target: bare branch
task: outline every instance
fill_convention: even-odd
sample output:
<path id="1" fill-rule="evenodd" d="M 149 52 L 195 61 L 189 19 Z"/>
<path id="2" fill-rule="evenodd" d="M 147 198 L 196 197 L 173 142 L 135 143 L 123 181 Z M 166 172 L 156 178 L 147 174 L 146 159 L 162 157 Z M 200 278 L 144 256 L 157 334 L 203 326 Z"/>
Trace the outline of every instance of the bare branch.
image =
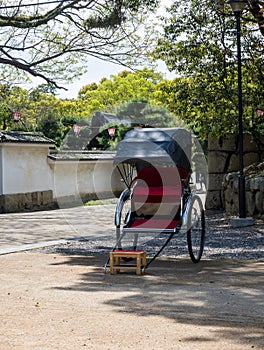
<path id="1" fill-rule="evenodd" d="M 263 36 L 264 36 L 264 3 L 258 0 L 248 0 L 248 2 L 249 8 L 251 13 L 255 19 L 258 25 L 260 31 Z"/>
<path id="2" fill-rule="evenodd" d="M 34 3 L 26 11 L 23 6 L 31 4 L 27 1 L 3 0 L 0 6 L 1 10 L 0 21 L 0 68 L 15 67 L 35 77 L 40 77 L 58 88 L 58 82 L 74 77 L 77 71 L 86 66 L 86 56 L 92 56 L 127 66 L 150 48 L 150 36 L 146 36 L 141 29 L 144 16 L 146 12 L 146 5 L 151 6 L 156 5 L 156 0 L 133 1 L 115 0 L 64 0 L 52 8 L 52 5 L 46 6 Z"/>

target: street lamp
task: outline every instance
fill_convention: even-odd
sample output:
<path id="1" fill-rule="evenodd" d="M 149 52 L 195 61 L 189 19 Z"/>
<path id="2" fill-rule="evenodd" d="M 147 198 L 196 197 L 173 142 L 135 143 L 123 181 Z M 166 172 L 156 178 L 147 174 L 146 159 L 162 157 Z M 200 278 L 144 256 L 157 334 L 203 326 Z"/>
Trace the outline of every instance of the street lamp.
<path id="1" fill-rule="evenodd" d="M 242 12 L 246 4 L 244 0 L 230 0 L 229 3 L 236 18 L 237 45 L 237 62 L 238 84 L 238 124 L 239 130 L 238 128 L 239 140 L 239 218 L 246 218 L 246 210 L 245 189 L 245 177 L 244 172 L 243 149 L 243 112 L 242 89 L 242 84 L 241 61 L 241 25 L 240 20 Z"/>

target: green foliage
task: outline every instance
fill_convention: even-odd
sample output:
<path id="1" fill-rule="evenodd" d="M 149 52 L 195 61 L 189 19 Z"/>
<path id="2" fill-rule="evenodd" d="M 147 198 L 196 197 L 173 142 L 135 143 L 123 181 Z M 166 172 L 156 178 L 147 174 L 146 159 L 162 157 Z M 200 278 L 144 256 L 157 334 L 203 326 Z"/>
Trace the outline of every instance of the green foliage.
<path id="1" fill-rule="evenodd" d="M 115 150 L 119 141 L 122 140 L 126 132 L 131 129 L 131 126 L 116 123 L 118 124 L 109 123 L 100 128 L 100 133 L 97 138 L 99 144 L 99 148 L 103 150 Z M 114 136 L 111 137 L 108 132 L 108 127 L 115 128 L 115 132 Z"/>
<path id="2" fill-rule="evenodd" d="M 126 102 L 117 107 L 116 112 L 116 118 L 120 120 L 120 123 L 110 123 L 103 126 L 100 131 L 100 136 L 97 137 L 102 149 L 106 150 L 107 149 L 112 150 L 116 149 L 117 145 L 124 137 L 127 132 L 135 127 L 167 127 L 175 125 L 175 120 L 172 114 L 167 111 L 164 107 L 146 103 L 147 102 Z M 108 127 L 114 127 L 115 131 L 114 136 L 110 137 L 108 131 Z"/>
<path id="3" fill-rule="evenodd" d="M 86 202 L 82 205 L 87 206 L 93 206 L 102 205 L 113 204 L 113 199 L 107 199 L 101 200 L 97 199 L 99 200 L 91 200 L 87 202 Z"/>
<path id="4" fill-rule="evenodd" d="M 117 118 L 121 120 L 127 118 L 132 121 L 132 125 L 148 126 L 153 127 L 168 127 L 174 125 L 174 117 L 164 107 L 152 104 L 143 101 L 141 102 L 130 102 L 124 103 L 117 107 L 116 114 Z"/>
<path id="5" fill-rule="evenodd" d="M 87 124 L 83 123 L 78 123 L 79 130 L 75 131 L 74 126 L 69 129 L 67 129 L 67 132 L 64 137 L 60 148 L 64 150 L 82 150 L 86 148 L 90 140 L 91 130 Z"/>
<path id="6" fill-rule="evenodd" d="M 161 97 L 162 101 L 168 104 L 168 108 L 177 115 L 184 119 L 200 136 L 206 138 L 209 133 L 220 135 L 228 131 L 236 131 L 238 126 L 237 119 L 237 70 L 235 21 L 234 16 L 225 16 L 225 13 L 231 12 L 228 3 L 220 9 L 213 0 L 192 0 L 188 3 L 175 0 L 169 11 L 170 18 L 165 20 L 164 37 L 160 39 L 153 57 L 164 60 L 170 70 L 174 70 L 179 77 L 168 84 L 163 82 L 158 87 L 162 90 L 156 98 Z M 260 34 L 253 31 L 253 18 L 248 14 L 242 20 L 242 47 L 243 59 L 242 63 L 243 75 L 243 94 L 245 129 L 250 130 L 257 128 L 253 117 L 255 110 L 264 99 L 264 88 L 263 63 L 264 53 L 263 49 L 264 39 Z M 174 97 L 172 91 L 176 91 Z"/>
<path id="7" fill-rule="evenodd" d="M 123 71 L 117 75 L 113 75 L 108 79 L 102 79 L 100 84 L 89 84 L 81 89 L 78 96 L 78 100 L 86 111 L 86 115 L 89 115 L 99 110 L 113 110 L 113 107 L 127 101 L 149 101 L 152 97 L 157 82 L 162 80 L 162 76 L 160 73 L 156 73 L 152 70 L 145 68 L 136 72 Z"/>
<path id="8" fill-rule="evenodd" d="M 27 114 L 28 108 L 28 94 L 27 90 L 25 90 L 17 86 L 12 86 L 9 84 L 0 85 L 0 128 L 6 130 L 18 130 L 20 126 L 21 130 L 28 130 L 32 131 L 34 129 L 34 125 L 31 125 L 30 121 Z M 14 113 L 19 113 L 20 117 L 20 120 L 17 124 L 14 120 Z"/>
<path id="9" fill-rule="evenodd" d="M 42 132 L 45 136 L 55 141 L 58 148 L 60 145 L 63 134 L 63 130 L 62 132 L 63 125 L 59 117 L 55 115 L 50 113 L 50 114 L 45 115 L 40 119 L 38 123 L 37 130 L 38 131 Z"/>

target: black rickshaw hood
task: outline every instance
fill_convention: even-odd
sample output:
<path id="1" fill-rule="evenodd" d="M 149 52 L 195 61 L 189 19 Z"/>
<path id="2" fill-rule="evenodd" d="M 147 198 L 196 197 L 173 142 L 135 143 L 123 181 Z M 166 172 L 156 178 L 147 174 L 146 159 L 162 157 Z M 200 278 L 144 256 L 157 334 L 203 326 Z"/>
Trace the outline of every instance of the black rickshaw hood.
<path id="1" fill-rule="evenodd" d="M 183 128 L 138 128 L 127 132 L 124 139 L 119 142 L 116 154 L 114 160 L 114 165 L 121 163 L 132 163 L 136 164 L 137 162 L 144 161 L 154 165 L 161 164 L 172 164 L 182 168 L 189 172 L 191 165 L 192 133 Z"/>

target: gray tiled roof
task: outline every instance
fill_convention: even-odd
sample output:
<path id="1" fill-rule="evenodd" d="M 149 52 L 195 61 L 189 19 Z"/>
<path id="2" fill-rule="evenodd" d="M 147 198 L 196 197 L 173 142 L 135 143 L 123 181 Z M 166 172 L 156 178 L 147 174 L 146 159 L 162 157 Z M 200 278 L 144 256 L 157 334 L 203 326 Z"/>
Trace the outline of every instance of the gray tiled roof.
<path id="1" fill-rule="evenodd" d="M 44 144 L 48 144 L 52 145 L 55 144 L 55 141 L 46 137 L 41 133 L 37 133 L 20 131 L 0 131 L 0 143 L 29 143 Z"/>
<path id="2" fill-rule="evenodd" d="M 115 152 L 107 151 L 87 151 L 81 150 L 79 151 L 75 150 L 71 150 L 73 151 L 67 150 L 69 151 L 59 151 L 51 152 L 48 157 L 50 159 L 53 161 L 92 161 L 101 159 L 102 160 L 113 160 L 115 155 Z"/>

